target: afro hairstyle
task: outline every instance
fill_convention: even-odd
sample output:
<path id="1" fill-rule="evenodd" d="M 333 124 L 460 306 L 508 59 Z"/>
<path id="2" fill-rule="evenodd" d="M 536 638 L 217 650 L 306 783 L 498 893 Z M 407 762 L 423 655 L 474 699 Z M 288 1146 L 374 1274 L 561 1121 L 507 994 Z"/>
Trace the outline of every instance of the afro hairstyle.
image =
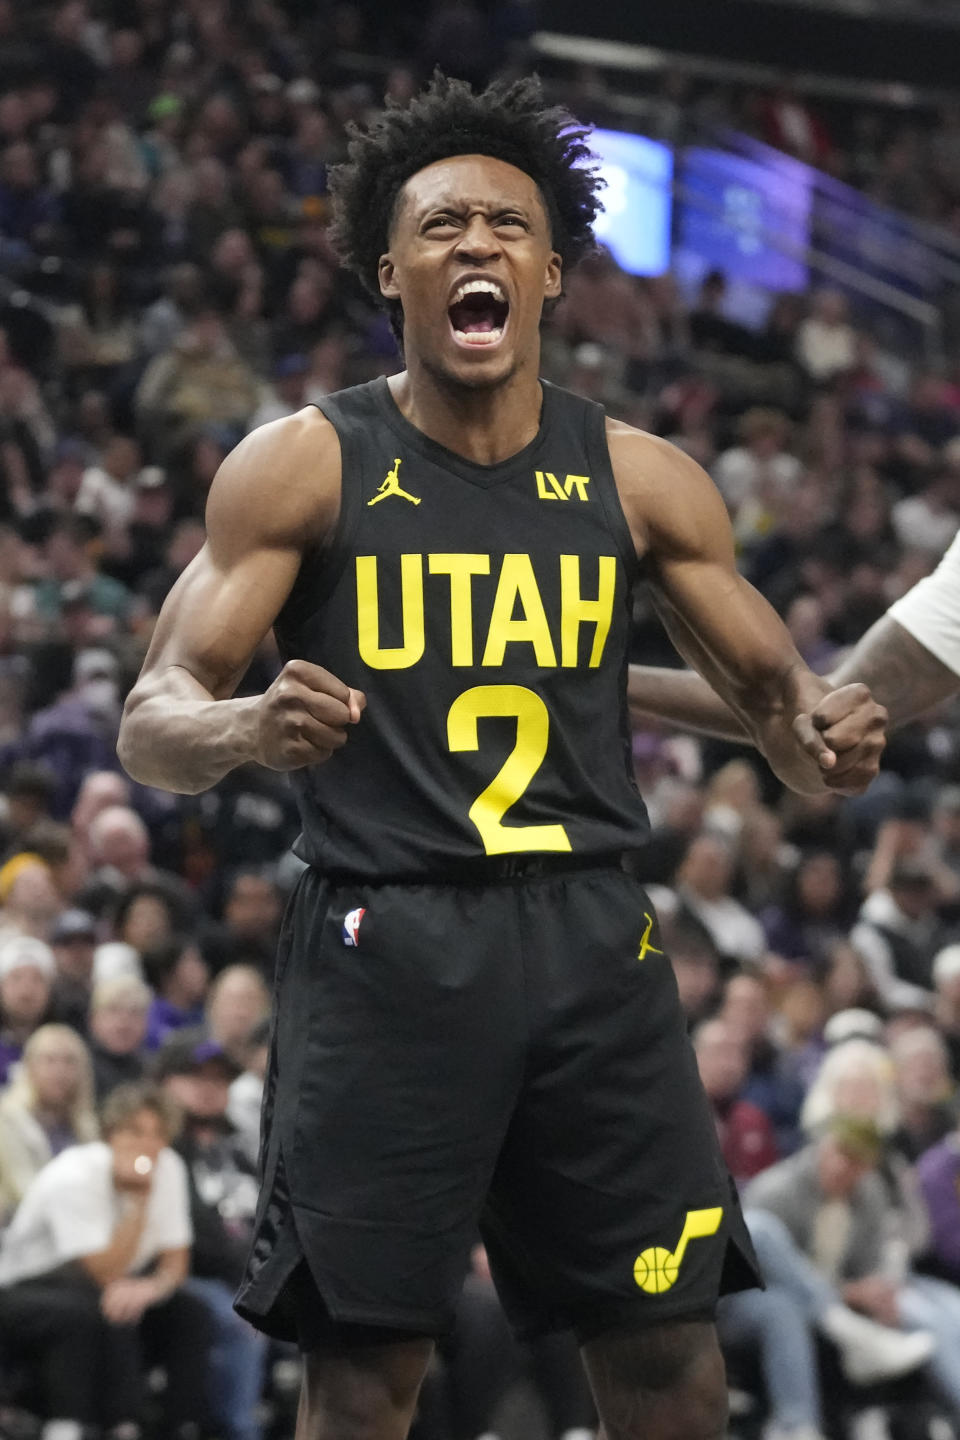
<path id="1" fill-rule="evenodd" d="M 347 161 L 330 172 L 330 189 L 333 201 L 332 238 L 345 266 L 357 275 L 368 292 L 387 308 L 395 337 L 402 339 L 402 307 L 399 301 L 384 301 L 379 289 L 378 262 L 389 246 L 389 235 L 401 189 L 411 176 L 436 161 L 463 154 L 481 154 L 505 161 L 528 174 L 538 185 L 548 213 L 553 246 L 567 270 L 595 248 L 592 224 L 601 207 L 598 193 L 603 184 L 585 141 L 589 133 L 564 107 L 548 105 L 538 76 L 495 82 L 478 94 L 467 83 L 435 71 L 432 81 L 406 107 L 391 102 L 366 130 L 351 126 Z"/>

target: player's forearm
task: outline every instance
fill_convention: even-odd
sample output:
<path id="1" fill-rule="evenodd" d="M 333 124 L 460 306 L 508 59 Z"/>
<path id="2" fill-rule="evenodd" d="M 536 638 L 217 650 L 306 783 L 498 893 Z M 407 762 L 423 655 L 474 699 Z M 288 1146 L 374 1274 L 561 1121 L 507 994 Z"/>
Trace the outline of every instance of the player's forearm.
<path id="1" fill-rule="evenodd" d="M 867 685 L 878 702 L 886 707 L 889 717 L 888 728 L 893 729 L 910 721 L 960 690 L 960 676 L 941 662 L 905 629 L 886 614 L 871 627 L 830 677 L 833 684 L 837 686 L 859 681 Z"/>
<path id="2" fill-rule="evenodd" d="M 143 677 L 128 697 L 120 729 L 117 754 L 128 775 L 143 784 L 184 794 L 196 794 L 213 786 L 233 769 L 256 758 L 257 750 L 259 697 L 216 700 L 187 671 L 175 666 Z"/>
<path id="3" fill-rule="evenodd" d="M 746 738 L 756 745 L 783 783 L 801 793 L 821 793 L 826 787 L 823 771 L 794 734 L 793 725 L 799 715 L 812 711 L 831 686 L 804 666 L 783 625 L 763 602 L 759 620 L 767 622 L 767 636 L 761 635 L 750 654 L 732 650 L 726 664 L 721 664 L 681 613 L 661 598 L 657 609 L 678 652 L 703 676 L 708 692 L 711 686 L 720 704 L 725 704 L 740 726 L 733 738 Z"/>
<path id="4" fill-rule="evenodd" d="M 747 741 L 751 739 L 741 720 L 697 671 L 632 665 L 628 673 L 628 699 L 632 724 L 638 726 L 651 717 L 697 732 L 735 741 Z"/>

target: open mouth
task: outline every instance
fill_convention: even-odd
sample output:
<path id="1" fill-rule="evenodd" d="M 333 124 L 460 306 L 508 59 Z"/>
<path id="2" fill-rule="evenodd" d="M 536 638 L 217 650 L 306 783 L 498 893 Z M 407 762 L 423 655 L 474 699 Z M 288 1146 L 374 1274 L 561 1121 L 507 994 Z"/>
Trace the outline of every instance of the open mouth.
<path id="1" fill-rule="evenodd" d="M 476 280 L 467 282 L 456 291 L 448 310 L 451 326 L 458 343 L 474 347 L 493 346 L 502 338 L 509 313 L 509 304 L 500 286 L 490 281 Z"/>

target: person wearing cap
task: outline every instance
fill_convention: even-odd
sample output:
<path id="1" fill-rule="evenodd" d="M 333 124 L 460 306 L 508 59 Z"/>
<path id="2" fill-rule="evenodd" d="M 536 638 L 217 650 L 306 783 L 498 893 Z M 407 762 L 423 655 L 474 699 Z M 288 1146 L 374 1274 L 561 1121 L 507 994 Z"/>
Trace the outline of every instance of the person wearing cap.
<path id="1" fill-rule="evenodd" d="M 83 1424 L 137 1440 L 144 1420 L 147 1368 L 162 1363 L 167 1377 L 157 1434 L 165 1440 L 197 1440 L 206 1415 L 205 1380 L 210 1334 L 206 1308 L 185 1290 L 192 1236 L 186 1173 L 181 1159 L 170 1147 L 180 1119 L 175 1106 L 156 1086 L 145 1084 L 118 1086 L 103 1110 L 103 1140 L 77 1145 L 57 1156 L 33 1180 L 0 1247 L 0 1336 L 5 1347 L 23 1355 L 42 1380 L 48 1416 L 76 1422 L 76 1440 Z"/>
<path id="2" fill-rule="evenodd" d="M 56 964 L 51 1009 L 52 1018 L 62 1023 L 70 1025 L 80 1033 L 85 1033 L 90 1002 L 96 941 L 96 931 L 94 917 L 82 909 L 72 908 L 62 912 L 55 922 L 50 935 L 50 941 Z"/>
<path id="3" fill-rule="evenodd" d="M 174 1146 L 187 1166 L 194 1237 L 188 1288 L 208 1305 L 214 1330 L 209 1399 L 212 1413 L 227 1440 L 260 1440 L 261 1428 L 255 1417 L 265 1378 L 266 1340 L 233 1310 L 232 1299 L 243 1273 L 252 1234 L 257 1201 L 256 1169 L 228 1116 L 230 1087 L 242 1069 L 216 1039 L 199 1027 L 170 1034 L 155 1056 L 153 1071 L 156 1080 L 181 1109 L 184 1124 Z"/>
<path id="4" fill-rule="evenodd" d="M 62 898 L 57 890 L 49 866 L 36 852 L 22 851 L 9 858 L 0 868 L 0 943 L 17 935 L 26 935 L 46 940 L 55 917 L 62 908 Z"/>
<path id="5" fill-rule="evenodd" d="M 46 1024 L 39 1027 L 28 1040 L 13 1079 L 0 1098 L 0 1220 L 13 1214 L 34 1177 L 57 1155 L 71 1146 L 93 1140 L 100 1133 L 95 1112 L 91 1061 L 85 1042 L 69 1026 Z"/>
<path id="6" fill-rule="evenodd" d="M 913 1192 L 900 1181 L 905 1169 L 886 1145 L 896 1122 L 896 1109 L 887 1107 L 884 1096 L 896 1106 L 890 1061 L 875 1045 L 852 1041 L 833 1052 L 838 1064 L 860 1043 L 876 1077 L 884 1076 L 884 1063 L 890 1071 L 890 1084 L 872 1101 L 865 1091 L 866 1073 L 835 1074 L 831 1087 L 835 1103 L 813 1106 L 803 1119 L 815 1138 L 805 1148 L 757 1178 L 745 1192 L 747 1221 L 768 1280 L 790 1283 L 798 1297 L 822 1307 L 828 1294 L 823 1283 L 860 1314 L 910 1333 L 899 1338 L 908 1355 L 919 1333 L 934 1341 L 929 1356 L 931 1373 L 950 1406 L 953 1419 L 960 1422 L 960 1288 L 914 1269 L 912 1259 L 926 1242 L 926 1223 Z M 846 1334 L 857 1337 L 843 1318 L 836 1333 L 820 1327 L 843 1347 Z"/>
<path id="7" fill-rule="evenodd" d="M 25 1043 L 43 1021 L 49 1009 L 57 965 L 52 950 L 44 942 L 28 936 L 13 936 L 0 945 L 0 1084 L 7 1083 L 12 1066 L 21 1059 Z"/>
<path id="8" fill-rule="evenodd" d="M 97 1100 L 100 1104 L 119 1084 L 135 1082 L 143 1078 L 145 1067 L 144 1053 L 148 1014 L 152 996 L 149 987 L 134 974 L 119 974 L 96 981 L 94 985 L 90 1005 L 88 1025 L 89 1042 Z"/>
<path id="9" fill-rule="evenodd" d="M 746 1219 L 769 1287 L 790 1300 L 809 1325 L 837 1347 L 843 1372 L 852 1385 L 868 1385 L 908 1373 L 929 1360 L 934 1352 L 934 1336 L 920 1329 L 909 1335 L 900 1333 L 896 1286 L 884 1277 L 887 1204 L 884 1186 L 875 1170 L 883 1147 L 878 1127 L 855 1116 L 833 1114 L 808 1146 L 763 1172 L 747 1187 L 744 1197 Z"/>

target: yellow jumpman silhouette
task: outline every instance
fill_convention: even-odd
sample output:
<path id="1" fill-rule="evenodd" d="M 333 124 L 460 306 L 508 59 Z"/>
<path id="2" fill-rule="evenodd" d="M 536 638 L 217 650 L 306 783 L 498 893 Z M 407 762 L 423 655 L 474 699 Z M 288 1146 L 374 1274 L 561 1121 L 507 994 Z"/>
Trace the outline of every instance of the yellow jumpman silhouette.
<path id="1" fill-rule="evenodd" d="M 373 506 L 383 499 L 393 496 L 404 499 L 416 505 L 421 503 L 420 498 L 411 495 L 400 487 L 399 474 L 400 458 L 395 458 L 393 469 L 387 474 L 374 497 L 367 502 L 368 506 Z"/>

